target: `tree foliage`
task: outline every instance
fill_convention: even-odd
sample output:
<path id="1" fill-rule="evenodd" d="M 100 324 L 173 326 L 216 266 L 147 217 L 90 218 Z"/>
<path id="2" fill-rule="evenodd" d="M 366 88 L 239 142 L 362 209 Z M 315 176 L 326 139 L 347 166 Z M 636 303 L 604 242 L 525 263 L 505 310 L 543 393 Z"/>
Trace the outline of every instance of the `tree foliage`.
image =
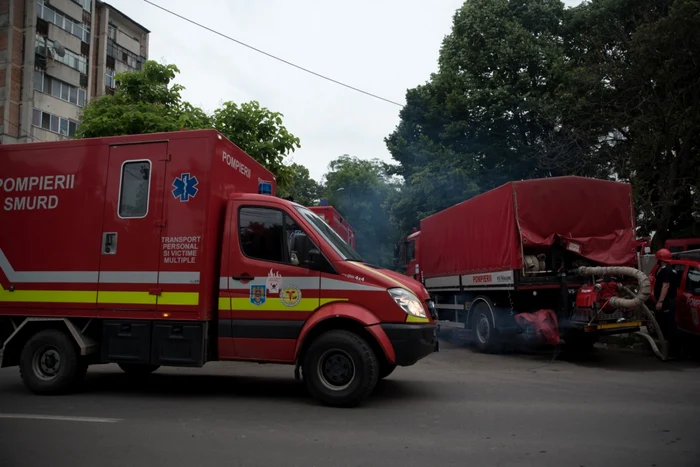
<path id="1" fill-rule="evenodd" d="M 367 261 L 387 267 L 391 265 L 393 253 L 392 241 L 395 237 L 395 231 L 386 213 L 385 204 L 395 186 L 387 172 L 387 166 L 376 159 L 365 160 L 345 155 L 332 161 L 325 176 L 324 197 L 329 200 L 329 204 L 335 207 L 356 230 L 357 250 Z"/>
<path id="2" fill-rule="evenodd" d="M 213 124 L 215 128 L 244 151 L 276 175 L 278 186 L 283 189 L 288 187 L 292 178 L 292 169 L 284 164 L 284 158 L 300 146 L 299 138 L 290 133 L 282 124 L 282 114 L 263 107 L 256 101 L 245 103 L 239 105 L 231 101 L 227 101 L 213 113 Z"/>
<path id="3" fill-rule="evenodd" d="M 567 31 L 567 81 L 563 84 L 553 108 L 562 126 L 550 154 L 555 165 L 572 167 L 576 161 L 585 161 L 589 167 L 597 166 L 633 185 L 641 235 L 656 231 L 654 246 L 659 247 L 669 235 L 678 237 L 700 235 L 700 198 L 700 61 L 700 3 L 695 0 L 597 0 L 570 10 Z"/>
<path id="4" fill-rule="evenodd" d="M 84 107 L 75 137 L 82 138 L 175 131 L 182 129 L 199 129 L 211 126 L 211 121 L 204 111 L 182 100 L 181 92 L 184 88 L 180 85 L 172 83 L 179 70 L 174 64 L 165 65 L 152 61 L 147 61 L 141 70 L 121 73 L 116 76 L 117 87 L 113 95 L 106 95 L 92 101 Z"/>
<path id="5" fill-rule="evenodd" d="M 405 233 L 421 218 L 507 181 L 544 176 L 577 175 L 632 181 L 641 236 L 655 230 L 657 246 L 668 236 L 700 235 L 700 61 L 700 3 L 696 0 L 592 0 L 567 11 L 559 0 L 467 0 L 454 16 L 452 31 L 444 40 L 439 55 L 439 69 L 428 82 L 408 91 L 398 127 L 385 141 L 397 165 L 393 172 L 402 176 L 405 182 L 390 204 L 393 223 Z"/>
<path id="6" fill-rule="evenodd" d="M 564 9 L 559 0 L 467 0 L 454 16 L 452 32 L 444 39 L 439 56 L 439 69 L 428 82 L 406 92 L 407 103 L 400 113 L 401 120 L 397 128 L 386 140 L 391 155 L 400 165 L 393 171 L 405 179 L 398 201 L 392 205 L 392 217 L 400 228 L 415 226 L 420 218 L 511 180 L 551 175 L 551 170 L 543 170 L 538 161 L 553 126 L 543 115 L 547 100 L 553 93 L 561 79 L 560 66 L 563 59 L 563 47 L 559 38 Z"/>
<path id="7" fill-rule="evenodd" d="M 172 82 L 180 71 L 176 65 L 147 61 L 141 70 L 121 73 L 116 76 L 117 86 L 113 95 L 106 95 L 92 101 L 84 108 L 76 136 L 80 138 L 151 133 L 210 128 L 215 128 L 265 167 L 276 175 L 278 185 L 283 189 L 291 182 L 292 170 L 284 164 L 285 157 L 300 146 L 300 141 L 283 126 L 282 114 L 263 107 L 256 101 L 239 104 L 227 101 L 210 116 L 201 109 L 182 99 L 181 93 L 185 87 Z"/>
<path id="8" fill-rule="evenodd" d="M 292 163 L 289 167 L 290 174 L 289 185 L 278 190 L 278 196 L 287 197 L 291 196 L 295 202 L 305 206 L 311 206 L 317 204 L 319 200 L 322 188 L 318 182 L 311 178 L 308 168 L 298 163 Z"/>

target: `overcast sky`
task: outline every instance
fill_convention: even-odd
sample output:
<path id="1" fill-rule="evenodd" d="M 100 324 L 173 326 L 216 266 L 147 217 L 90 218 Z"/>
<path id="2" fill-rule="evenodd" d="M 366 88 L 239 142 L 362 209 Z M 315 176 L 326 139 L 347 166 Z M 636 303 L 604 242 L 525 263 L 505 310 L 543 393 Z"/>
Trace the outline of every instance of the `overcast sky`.
<path id="1" fill-rule="evenodd" d="M 450 32 L 452 16 L 464 0 L 361 0 L 352 2 L 323 0 L 151 0 L 155 3 L 255 47 L 316 72 L 402 104 L 407 89 L 425 82 L 436 69 L 439 50 L 443 37 Z M 400 107 L 370 97 L 321 79 L 272 59 L 186 22 L 140 0 L 106 0 L 111 4 L 151 31 L 149 55 L 151 59 L 176 64 L 181 71 L 178 82 L 186 87 L 183 98 L 211 113 L 224 100 L 232 100 L 239 103 L 254 100 L 274 111 L 281 111 L 287 129 L 301 139 L 301 147 L 292 156 L 292 160 L 308 167 L 313 178 L 320 181 L 330 161 L 343 154 L 391 161 L 383 139 L 397 126 Z M 564 0 L 569 5 L 579 4 L 581 0 Z"/>

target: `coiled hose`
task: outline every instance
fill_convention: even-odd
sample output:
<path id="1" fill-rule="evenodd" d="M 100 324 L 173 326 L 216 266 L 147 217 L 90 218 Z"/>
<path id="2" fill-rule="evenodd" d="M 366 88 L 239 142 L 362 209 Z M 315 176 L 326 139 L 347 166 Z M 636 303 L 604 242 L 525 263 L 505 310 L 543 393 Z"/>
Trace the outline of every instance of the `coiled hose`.
<path id="1" fill-rule="evenodd" d="M 649 340 L 655 354 L 662 360 L 667 360 L 668 356 L 668 344 L 656 320 L 654 315 L 645 304 L 651 293 L 651 283 L 648 276 L 643 272 L 637 269 L 629 267 L 580 267 L 577 271 L 579 275 L 586 276 L 598 276 L 611 275 L 632 277 L 636 279 L 639 285 L 639 289 L 636 294 L 622 284 L 618 284 L 618 290 L 626 294 L 630 298 L 616 297 L 611 297 L 609 301 L 610 305 L 617 308 L 634 309 L 638 308 L 642 310 L 654 327 L 661 343 L 662 350 L 659 352 L 649 334 L 639 333 Z"/>

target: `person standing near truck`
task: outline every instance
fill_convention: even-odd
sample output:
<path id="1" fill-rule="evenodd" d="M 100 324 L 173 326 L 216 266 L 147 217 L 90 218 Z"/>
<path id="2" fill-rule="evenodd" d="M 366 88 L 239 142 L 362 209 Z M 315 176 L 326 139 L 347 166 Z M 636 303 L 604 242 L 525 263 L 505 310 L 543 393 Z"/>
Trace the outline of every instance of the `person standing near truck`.
<path id="1" fill-rule="evenodd" d="M 669 353 L 672 355 L 678 355 L 678 336 L 675 317 L 676 305 L 677 283 L 678 285 L 677 274 L 669 262 L 672 258 L 671 252 L 667 248 L 662 248 L 656 252 L 656 258 L 659 263 L 659 267 L 655 276 L 654 293 L 654 297 L 656 301 L 657 320 L 664 336 L 669 341 Z"/>

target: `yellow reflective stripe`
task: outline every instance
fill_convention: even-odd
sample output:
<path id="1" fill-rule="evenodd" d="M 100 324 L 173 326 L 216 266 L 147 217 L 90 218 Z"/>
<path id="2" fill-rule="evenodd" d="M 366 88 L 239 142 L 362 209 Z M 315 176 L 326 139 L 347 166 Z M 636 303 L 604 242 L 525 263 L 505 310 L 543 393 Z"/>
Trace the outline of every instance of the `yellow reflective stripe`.
<path id="1" fill-rule="evenodd" d="M 96 303 L 97 299 L 97 291 L 50 291 L 48 290 L 40 291 L 18 290 L 13 292 L 3 289 L 0 285 L 0 302 L 25 303 L 25 302 L 42 303 Z"/>
<path id="2" fill-rule="evenodd" d="M 199 294 L 190 292 L 164 292 L 159 296 L 152 295 L 147 292 L 121 291 L 78 291 L 56 290 L 23 290 L 9 291 L 0 286 L 0 302 L 25 303 L 91 303 L 114 304 L 187 305 L 199 305 Z"/>
<path id="3" fill-rule="evenodd" d="M 199 293 L 193 292 L 162 292 L 157 298 L 158 305 L 184 305 L 197 306 L 199 303 Z"/>
<path id="4" fill-rule="evenodd" d="M 218 305 L 218 309 L 221 310 L 227 310 L 225 311 L 231 310 L 231 299 L 228 297 L 219 297 Z"/>
<path id="5" fill-rule="evenodd" d="M 229 310 L 252 311 L 285 311 L 308 312 L 312 312 L 319 308 L 319 306 L 334 302 L 348 301 L 348 298 L 326 298 L 322 299 L 314 298 L 302 298 L 297 305 L 290 307 L 283 304 L 278 297 L 272 297 L 268 296 L 264 304 L 258 305 L 251 303 L 250 298 L 231 298 L 231 304 L 223 303 L 223 300 L 229 301 L 226 299 L 220 299 L 219 303 L 220 309 Z M 222 305 L 226 308 L 221 309 Z"/>
<path id="6" fill-rule="evenodd" d="M 415 316 L 413 315 L 407 314 L 407 317 L 405 321 L 407 323 L 428 323 L 430 322 L 428 318 L 424 318 Z"/>

